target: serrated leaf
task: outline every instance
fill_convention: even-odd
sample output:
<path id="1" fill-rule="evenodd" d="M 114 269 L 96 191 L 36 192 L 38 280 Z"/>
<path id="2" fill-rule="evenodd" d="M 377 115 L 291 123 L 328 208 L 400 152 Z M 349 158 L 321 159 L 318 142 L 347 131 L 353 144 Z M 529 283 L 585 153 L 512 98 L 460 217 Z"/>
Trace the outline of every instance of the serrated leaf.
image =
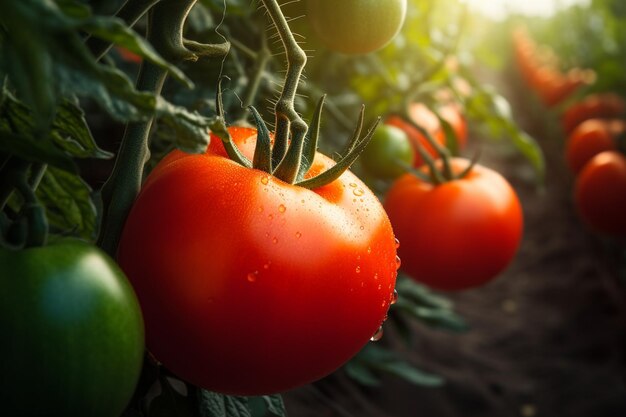
<path id="1" fill-rule="evenodd" d="M 61 169 L 75 174 L 78 170 L 72 159 L 66 154 L 60 150 L 50 141 L 39 140 L 26 136 L 5 131 L 0 129 L 0 151 L 16 155 L 25 160 L 35 162 L 47 163 Z"/>
<path id="2" fill-rule="evenodd" d="M 65 99 L 57 110 L 57 114 L 53 123 L 51 135 L 55 143 L 62 149 L 74 157 L 83 158 L 91 158 L 108 159 L 113 157 L 112 153 L 103 150 L 98 147 L 91 133 L 84 116 L 84 113 L 78 104 Z"/>
<path id="3" fill-rule="evenodd" d="M 248 397 L 230 396 L 204 390 L 200 390 L 198 397 L 199 397 L 199 405 L 198 403 L 200 417 L 252 417 L 251 413 L 248 407 Z"/>
<path id="4" fill-rule="evenodd" d="M 208 126 L 216 120 L 205 117 L 195 112 L 190 112 L 181 107 L 173 105 L 164 100 L 159 97 L 157 104 L 157 109 L 156 114 L 161 120 L 175 131 L 175 136 L 174 140 L 176 147 L 186 152 L 193 153 L 204 153 L 209 143 L 209 135 Z"/>
<path id="5" fill-rule="evenodd" d="M 69 234 L 77 235 L 89 240 L 95 238 L 96 219 L 96 211 L 95 206 L 91 199 L 91 189 L 80 177 L 63 170 L 53 167 L 48 167 L 36 192 L 38 199 L 45 207 L 51 231 L 61 234 Z"/>

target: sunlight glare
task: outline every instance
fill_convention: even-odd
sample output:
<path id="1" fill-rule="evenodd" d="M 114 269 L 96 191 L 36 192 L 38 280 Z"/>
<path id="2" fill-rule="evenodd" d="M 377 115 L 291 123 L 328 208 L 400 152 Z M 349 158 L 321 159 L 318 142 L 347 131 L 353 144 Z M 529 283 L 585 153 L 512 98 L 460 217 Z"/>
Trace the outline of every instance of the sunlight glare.
<path id="1" fill-rule="evenodd" d="M 487 16 L 494 19 L 500 20 L 513 13 L 535 16 L 547 17 L 553 15 L 556 11 L 575 4 L 587 4 L 590 0 L 527 0 L 521 1 L 503 0 L 465 0 L 470 8 Z"/>

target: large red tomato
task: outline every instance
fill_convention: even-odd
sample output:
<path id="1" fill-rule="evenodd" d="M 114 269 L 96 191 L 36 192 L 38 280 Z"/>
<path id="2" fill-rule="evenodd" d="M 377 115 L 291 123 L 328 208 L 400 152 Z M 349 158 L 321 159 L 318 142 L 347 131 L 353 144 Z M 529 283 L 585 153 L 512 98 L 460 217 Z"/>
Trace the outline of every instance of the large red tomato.
<path id="1" fill-rule="evenodd" d="M 577 126 L 586 120 L 594 118 L 618 118 L 623 117 L 626 113 L 626 102 L 619 95 L 612 93 L 604 93 L 602 94 L 592 94 L 573 104 L 564 111 L 562 118 L 563 129 L 568 134 L 572 132 Z"/>
<path id="2" fill-rule="evenodd" d="M 402 260 L 401 268 L 415 279 L 437 289 L 448 290 L 460 290 L 479 286 L 492 279 L 507 266 L 515 254 L 521 239 L 523 219 L 520 203 L 514 191 L 506 180 L 496 172 L 477 164 L 465 177 L 436 185 L 428 183 L 411 174 L 405 174 L 394 183 L 388 193 L 384 204 L 400 243 L 399 254 Z M 455 158 L 451 160 L 452 170 L 458 174 L 466 168 L 470 162 L 465 159 Z"/>
<path id="3" fill-rule="evenodd" d="M 575 201 L 579 212 L 585 223 L 595 230 L 607 234 L 617 236 L 626 236 L 626 157 L 617 151 L 605 151 L 592 158 L 584 167 L 577 177 L 575 188 Z"/>
<path id="4" fill-rule="evenodd" d="M 220 139 L 213 137 L 205 155 L 188 155 L 176 150 L 163 160 L 149 176 L 128 218 L 119 248 L 119 262 L 135 288 L 145 317 L 147 346 L 154 356 L 179 377 L 210 390 L 236 395 L 255 395 L 283 391 L 328 375 L 360 350 L 381 325 L 393 296 L 397 268 L 395 239 L 387 216 L 377 199 L 358 178 L 348 171 L 332 183 L 314 190 L 288 184 L 260 170 L 246 168 L 228 159 Z M 229 131 L 238 147 L 251 159 L 256 139 L 256 129 L 232 127 Z M 326 169 L 334 163 L 318 152 L 308 176 Z"/>

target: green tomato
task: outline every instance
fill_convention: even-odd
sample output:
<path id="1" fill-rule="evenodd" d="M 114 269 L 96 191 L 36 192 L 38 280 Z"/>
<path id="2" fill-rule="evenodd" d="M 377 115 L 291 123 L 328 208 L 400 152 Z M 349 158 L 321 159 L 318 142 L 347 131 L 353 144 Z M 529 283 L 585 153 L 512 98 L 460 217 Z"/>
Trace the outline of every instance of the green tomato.
<path id="1" fill-rule="evenodd" d="M 406 133 L 402 130 L 394 126 L 393 125 L 379 125 L 374 133 L 370 142 L 361 155 L 361 162 L 364 168 L 371 174 L 377 177 L 391 179 L 398 177 L 406 172 L 405 166 L 412 166 L 414 161 L 415 155 L 410 141 Z"/>
<path id="2" fill-rule="evenodd" d="M 308 0 L 307 5 L 307 10 L 310 22 L 316 34 L 329 49 L 348 54 L 360 54 L 369 53 L 381 48 L 390 42 L 400 30 L 405 18 L 407 6 L 407 0 L 401 0 Z"/>
<path id="3" fill-rule="evenodd" d="M 0 405 L 3 415 L 24 417 L 37 416 L 53 417 L 62 416 L 119 417 L 133 394 L 143 364 L 144 340 L 143 322 L 139 305 L 132 288 L 121 271 L 113 261 L 96 247 L 77 240 L 66 240 L 50 246 L 38 247 L 17 251 L 0 248 L 0 329 L 2 336 L 0 347 Z"/>

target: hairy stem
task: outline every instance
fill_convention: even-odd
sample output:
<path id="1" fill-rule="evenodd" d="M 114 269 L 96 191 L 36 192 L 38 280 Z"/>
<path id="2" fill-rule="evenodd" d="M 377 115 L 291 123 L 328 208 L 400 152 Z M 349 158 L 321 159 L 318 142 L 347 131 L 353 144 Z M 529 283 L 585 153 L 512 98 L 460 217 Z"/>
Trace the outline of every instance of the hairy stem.
<path id="1" fill-rule="evenodd" d="M 280 97 L 275 106 L 276 122 L 275 142 L 273 152 L 273 166 L 278 166 L 286 152 L 290 132 L 292 135 L 291 146 L 300 146 L 308 129 L 307 125 L 295 110 L 294 105 L 295 96 L 301 75 L 307 61 L 306 55 L 296 41 L 276 0 L 261 0 L 277 30 L 287 54 L 287 72 Z"/>

